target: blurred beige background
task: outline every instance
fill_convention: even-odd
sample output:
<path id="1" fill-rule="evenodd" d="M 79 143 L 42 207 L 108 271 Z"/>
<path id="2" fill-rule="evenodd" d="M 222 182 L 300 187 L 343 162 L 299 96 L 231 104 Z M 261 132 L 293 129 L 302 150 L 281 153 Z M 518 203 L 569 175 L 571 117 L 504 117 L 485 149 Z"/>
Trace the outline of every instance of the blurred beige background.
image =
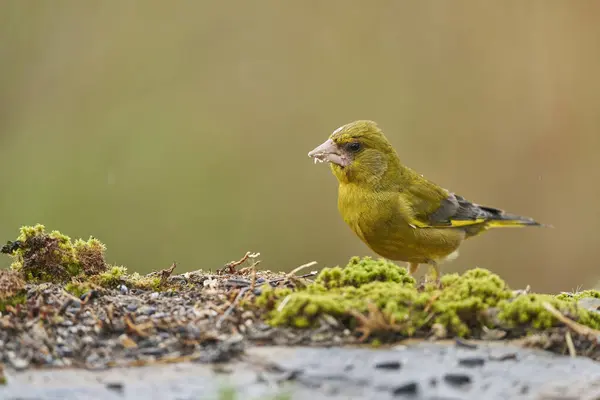
<path id="1" fill-rule="evenodd" d="M 239 1 L 219 2 L 107 1 L 103 2 L 2 0 L 0 16 L 0 240 L 14 239 L 20 225 L 40 222 L 75 237 L 94 235 L 107 244 L 109 261 L 143 272 L 166 267 L 176 259 L 179 271 L 218 267 L 250 250 L 262 252 L 263 268 L 287 270 L 314 259 L 322 266 L 344 264 L 350 256 L 372 254 L 345 225 L 337 213 L 335 180 L 325 165 L 314 166 L 306 154 L 339 126 L 356 119 L 374 119 L 380 124 L 407 164 L 440 184 L 478 203 L 500 207 L 555 225 L 554 229 L 496 230 L 465 244 L 458 259 L 445 267 L 445 271 L 461 271 L 478 265 L 501 273 L 514 288 L 531 284 L 534 290 L 567 290 L 594 285 L 600 277 L 599 209 L 600 147 L 600 2 L 590 1 L 454 1 L 325 1 Z"/>

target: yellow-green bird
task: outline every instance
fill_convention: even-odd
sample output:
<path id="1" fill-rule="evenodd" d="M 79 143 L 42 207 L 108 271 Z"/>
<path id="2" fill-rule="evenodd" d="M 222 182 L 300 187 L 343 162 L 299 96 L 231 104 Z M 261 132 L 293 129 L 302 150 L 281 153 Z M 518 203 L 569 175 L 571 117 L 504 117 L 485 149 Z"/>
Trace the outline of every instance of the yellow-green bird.
<path id="1" fill-rule="evenodd" d="M 490 228 L 505 227 L 542 226 L 530 218 L 507 213 L 499 209 L 478 205 L 437 185 L 402 164 L 396 152 L 374 121 L 360 120 L 342 126 L 335 130 L 326 141 L 307 154 L 317 162 L 328 162 L 339 183 L 338 198 L 338 208 L 344 220 L 361 240 L 376 253 L 386 259 L 409 262 L 409 273 L 414 274 L 420 264 L 430 264 L 434 269 L 436 280 L 440 278 L 439 264 L 458 256 L 458 248 L 464 240 L 477 235 Z"/>

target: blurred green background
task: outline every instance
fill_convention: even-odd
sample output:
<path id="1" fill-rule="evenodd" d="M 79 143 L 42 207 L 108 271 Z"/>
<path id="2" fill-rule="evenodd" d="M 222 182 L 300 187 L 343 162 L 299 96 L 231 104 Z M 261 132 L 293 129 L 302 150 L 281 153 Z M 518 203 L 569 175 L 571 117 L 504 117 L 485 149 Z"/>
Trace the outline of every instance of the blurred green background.
<path id="1" fill-rule="evenodd" d="M 461 271 L 478 265 L 499 272 L 514 288 L 531 284 L 533 290 L 566 290 L 594 285 L 600 276 L 599 260 L 600 128 L 600 1 L 452 1 L 290 1 L 39 1 L 1 0 L 0 21 L 0 169 L 1 173 L 0 240 L 14 239 L 21 225 L 39 222 L 74 237 L 96 236 L 107 244 L 109 261 L 143 273 L 178 262 L 178 271 L 219 267 L 249 250 L 262 252 L 263 268 L 286 271 L 314 259 L 322 266 L 344 264 L 351 255 L 373 255 L 344 224 L 337 211 L 335 180 L 325 165 L 314 166 L 306 154 L 339 126 L 356 119 L 374 119 L 384 129 L 404 162 L 434 181 L 474 201 L 533 217 L 556 228 L 493 231 L 465 244 L 457 261 L 446 265 L 443 271 Z"/>

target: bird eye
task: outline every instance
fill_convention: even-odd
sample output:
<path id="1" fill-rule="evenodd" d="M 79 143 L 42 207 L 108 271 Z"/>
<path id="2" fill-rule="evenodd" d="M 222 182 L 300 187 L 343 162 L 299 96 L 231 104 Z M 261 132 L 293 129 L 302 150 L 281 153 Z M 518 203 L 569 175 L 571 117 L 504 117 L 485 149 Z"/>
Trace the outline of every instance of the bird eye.
<path id="1" fill-rule="evenodd" d="M 352 142 L 348 144 L 347 147 L 350 151 L 355 152 L 359 151 L 361 148 L 361 143 L 357 142 Z"/>

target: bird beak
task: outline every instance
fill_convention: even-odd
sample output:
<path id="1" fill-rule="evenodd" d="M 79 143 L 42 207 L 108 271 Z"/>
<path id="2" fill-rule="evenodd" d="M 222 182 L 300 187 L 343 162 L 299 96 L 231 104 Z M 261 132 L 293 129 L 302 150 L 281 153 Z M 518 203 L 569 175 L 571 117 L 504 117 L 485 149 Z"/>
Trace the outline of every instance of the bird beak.
<path id="1" fill-rule="evenodd" d="M 343 167 L 347 166 L 349 162 L 347 158 L 340 150 L 336 143 L 332 139 L 328 139 L 328 140 L 308 153 L 308 156 L 314 159 L 315 164 L 318 162 L 329 162 Z"/>

